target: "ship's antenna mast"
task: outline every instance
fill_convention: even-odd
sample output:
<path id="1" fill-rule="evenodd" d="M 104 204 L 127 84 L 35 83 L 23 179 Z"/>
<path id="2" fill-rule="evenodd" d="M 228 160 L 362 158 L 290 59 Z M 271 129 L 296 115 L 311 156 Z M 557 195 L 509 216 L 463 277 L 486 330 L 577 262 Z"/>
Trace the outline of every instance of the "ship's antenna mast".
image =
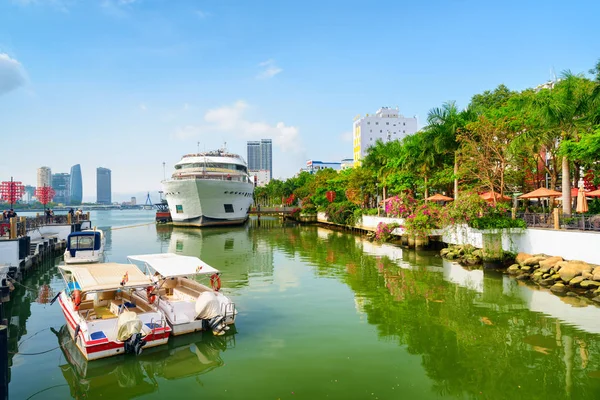
<path id="1" fill-rule="evenodd" d="M 166 164 L 163 160 L 163 180 L 166 180 L 166 171 L 165 166 Z"/>

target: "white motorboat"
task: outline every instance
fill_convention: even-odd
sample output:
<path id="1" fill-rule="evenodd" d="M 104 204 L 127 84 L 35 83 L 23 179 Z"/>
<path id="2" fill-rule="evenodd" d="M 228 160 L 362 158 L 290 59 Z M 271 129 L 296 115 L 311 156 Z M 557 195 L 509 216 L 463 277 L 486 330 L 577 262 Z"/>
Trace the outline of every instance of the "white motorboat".
<path id="1" fill-rule="evenodd" d="M 215 335 L 223 335 L 230 324 L 234 323 L 237 312 L 235 305 L 227 296 L 220 292 L 220 272 L 196 257 L 184 256 L 170 253 L 156 254 L 128 256 L 129 261 L 144 263 L 142 269 L 153 279 L 154 285 L 143 290 L 136 290 L 135 295 L 151 304 L 155 304 L 163 313 L 171 326 L 173 335 L 179 335 L 202 330 L 212 330 Z M 211 287 L 202 284 L 193 278 L 210 275 Z"/>
<path id="2" fill-rule="evenodd" d="M 202 226 L 242 224 L 248 219 L 248 211 L 253 201 L 254 184 L 248 173 L 247 165 L 243 158 L 236 154 L 228 153 L 224 148 L 216 151 L 184 155 L 180 161 L 175 165 L 175 171 L 170 179 L 163 181 L 163 189 L 171 216 L 173 225 Z"/>
<path id="3" fill-rule="evenodd" d="M 64 262 L 67 264 L 84 264 L 102 262 L 104 256 L 105 238 L 103 232 L 96 228 L 70 233 L 67 238 L 66 249 L 64 255 Z"/>
<path id="4" fill-rule="evenodd" d="M 138 288 L 145 288 L 152 285 L 152 281 L 133 264 L 101 263 L 99 264 L 63 265 L 58 267 L 68 287 L 59 293 L 58 300 L 66 319 L 68 329 L 78 348 L 86 359 L 93 360 L 125 353 L 139 354 L 143 349 L 167 343 L 171 330 L 163 315 L 141 299 L 132 297 L 133 291 Z"/>

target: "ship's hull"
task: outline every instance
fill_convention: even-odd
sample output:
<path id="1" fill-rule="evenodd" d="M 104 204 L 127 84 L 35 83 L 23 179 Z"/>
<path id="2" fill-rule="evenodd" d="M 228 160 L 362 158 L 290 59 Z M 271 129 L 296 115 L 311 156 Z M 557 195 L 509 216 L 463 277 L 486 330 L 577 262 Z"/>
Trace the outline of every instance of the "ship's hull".
<path id="1" fill-rule="evenodd" d="M 243 182 L 234 180 L 200 179 L 174 179 L 163 182 L 163 188 L 174 225 L 187 226 L 208 226 L 241 224 L 247 221 L 249 208 L 253 202 L 254 185 L 250 182 Z"/>

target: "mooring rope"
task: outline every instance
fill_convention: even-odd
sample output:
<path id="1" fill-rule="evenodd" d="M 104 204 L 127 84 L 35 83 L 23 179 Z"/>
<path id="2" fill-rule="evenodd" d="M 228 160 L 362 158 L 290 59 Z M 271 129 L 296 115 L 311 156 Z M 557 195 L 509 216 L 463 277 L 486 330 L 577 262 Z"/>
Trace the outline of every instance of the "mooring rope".
<path id="1" fill-rule="evenodd" d="M 140 224 L 125 226 L 121 227 L 111 228 L 111 230 L 117 230 L 122 229 L 133 228 L 138 227 L 151 225 L 156 223 L 154 222 L 149 222 L 147 223 Z"/>
<path id="2" fill-rule="evenodd" d="M 19 285 L 26 289 L 36 293 L 38 293 L 38 289 L 34 289 L 27 286 L 19 282 L 12 278 L 7 276 L 6 278 L 12 283 L 15 284 Z"/>

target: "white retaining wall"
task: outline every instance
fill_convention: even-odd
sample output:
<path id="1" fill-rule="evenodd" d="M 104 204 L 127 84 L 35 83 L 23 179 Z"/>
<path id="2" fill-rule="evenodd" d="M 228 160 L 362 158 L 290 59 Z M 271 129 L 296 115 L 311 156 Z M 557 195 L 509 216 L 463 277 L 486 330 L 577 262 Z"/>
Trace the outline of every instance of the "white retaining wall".
<path id="1" fill-rule="evenodd" d="M 542 253 L 550 255 L 560 256 L 568 260 L 580 260 L 595 264 L 600 264 L 600 233 L 594 232 L 529 228 L 524 230 L 511 229 L 509 233 L 503 233 L 503 249 L 508 251 L 535 254 Z M 482 232 L 471 228 L 465 225 L 461 225 L 446 229 L 443 236 L 443 242 L 453 244 L 471 244 L 476 247 L 482 247 Z"/>

